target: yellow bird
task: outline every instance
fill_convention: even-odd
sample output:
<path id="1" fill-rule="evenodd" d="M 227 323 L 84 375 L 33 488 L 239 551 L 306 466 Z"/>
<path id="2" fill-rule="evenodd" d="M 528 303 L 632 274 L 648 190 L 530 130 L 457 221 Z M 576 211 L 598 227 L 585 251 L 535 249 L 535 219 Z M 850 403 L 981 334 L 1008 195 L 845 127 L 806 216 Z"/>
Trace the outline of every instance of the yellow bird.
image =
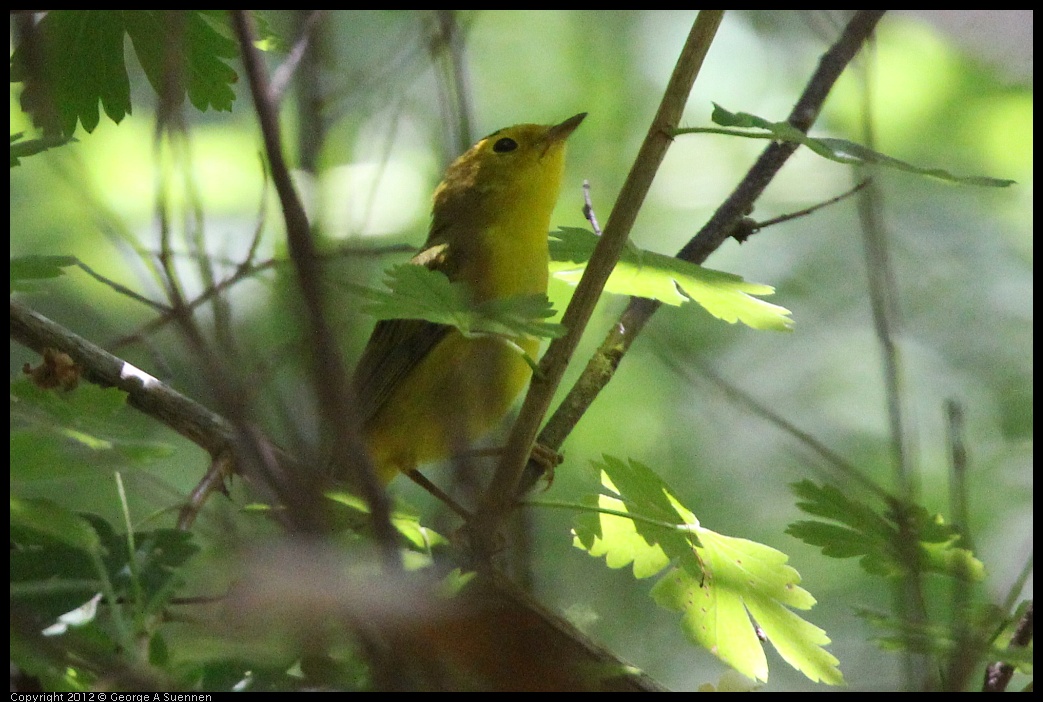
<path id="1" fill-rule="evenodd" d="M 409 473 L 418 465 L 455 456 L 501 421 L 532 373 L 524 359 L 500 339 L 464 337 L 456 328 L 425 321 L 397 319 L 377 323 L 356 369 L 355 382 L 364 436 L 380 479 L 386 484 L 400 472 Z M 478 142 L 449 166 L 433 197 L 432 222 L 424 249 L 409 262 L 445 273 L 450 280 L 463 283 L 475 302 L 518 295 L 546 293 L 548 276 L 548 229 L 563 177 L 566 139 L 587 115 L 583 112 L 557 125 L 522 124 L 498 130 Z M 512 340 L 534 358 L 538 350 L 539 339 L 517 338 Z"/>

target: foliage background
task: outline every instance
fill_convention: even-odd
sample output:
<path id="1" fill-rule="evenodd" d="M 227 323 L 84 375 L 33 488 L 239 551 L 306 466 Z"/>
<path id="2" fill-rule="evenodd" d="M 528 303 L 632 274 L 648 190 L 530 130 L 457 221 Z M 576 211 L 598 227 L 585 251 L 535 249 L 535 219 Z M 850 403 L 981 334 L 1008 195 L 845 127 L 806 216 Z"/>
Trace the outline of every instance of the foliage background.
<path id="1" fill-rule="evenodd" d="M 882 191 L 901 322 L 899 342 L 911 450 L 929 510 L 948 512 L 949 465 L 943 402 L 952 398 L 964 407 L 970 459 L 971 531 L 989 574 L 985 591 L 1000 602 L 1032 550 L 1032 55 L 996 51 L 1022 47 L 1026 12 L 954 13 L 986 39 L 978 44 L 919 15 L 887 15 L 879 28 L 868 94 L 854 73 L 845 75 L 812 133 L 861 141 L 863 107 L 870 105 L 877 149 L 908 162 L 1019 181 L 1004 190 L 964 188 L 890 171 L 873 174 Z M 886 484 L 894 475 L 879 347 L 874 337 L 859 220 L 852 200 L 765 231 L 742 246 L 729 241 L 707 264 L 778 288 L 772 302 L 792 309 L 797 328 L 788 335 L 727 326 L 691 308 L 661 310 L 564 447 L 566 459 L 548 496 L 575 496 L 594 483 L 589 461 L 605 452 L 637 459 L 657 469 L 710 529 L 767 543 L 786 552 L 819 602 L 808 618 L 826 629 L 853 690 L 900 688 L 897 657 L 877 650 L 853 607 L 889 608 L 890 592 L 851 561 L 832 561 L 781 532 L 798 514 L 786 484 L 826 470 L 807 445 L 728 398 L 709 373 L 724 378 Z M 430 196 L 446 163 L 471 139 L 510 123 L 557 121 L 583 110 L 591 114 L 570 141 L 566 183 L 553 224 L 582 227 L 580 182 L 590 180 L 594 204 L 604 221 L 647 127 L 692 17 L 688 12 L 477 11 L 460 14 L 468 79 L 460 86 L 473 108 L 471 137 L 459 139 L 447 106 L 445 65 L 430 52 L 436 17 L 428 13 L 360 11 L 329 13 L 320 83 L 326 95 L 327 138 L 315 155 L 314 172 L 296 174 L 310 211 L 329 241 L 364 246 L 423 241 Z M 257 126 L 242 79 L 232 114 L 186 110 L 190 141 L 154 146 L 154 97 L 139 70 L 131 73 L 134 113 L 117 126 L 106 120 L 74 144 L 25 160 L 11 177 L 11 254 L 70 254 L 130 288 L 159 297 L 155 283 L 131 249 L 157 250 L 157 193 L 163 189 L 181 214 L 172 223 L 178 231 L 193 227 L 190 197 L 198 197 L 207 251 L 236 262 L 258 226 L 266 227 L 262 255 L 284 255 L 278 206 L 262 179 Z M 571 546 L 569 513 L 532 510 L 530 579 L 541 598 L 564 611 L 605 645 L 675 690 L 718 679 L 722 665 L 685 642 L 672 613 L 657 609 L 627 573 L 611 571 Z M 711 101 L 776 120 L 785 116 L 839 23 L 839 15 L 817 12 L 728 13 L 687 106 L 685 125 L 708 125 Z M 314 409 L 306 389 L 293 280 L 284 266 L 236 286 L 229 296 L 238 344 L 256 378 L 262 426 L 291 445 L 315 431 Z M 697 134 L 675 140 L 632 235 L 638 245 L 670 255 L 694 234 L 744 173 L 763 145 L 752 141 Z M 102 346 L 151 319 L 152 312 L 75 271 L 26 298 L 34 308 Z M 137 520 L 178 502 L 206 469 L 203 451 L 142 419 L 134 431 L 173 446 L 169 455 L 129 474 L 130 506 Z M 41 459 L 13 475 L 12 489 L 115 518 L 119 509 L 109 467 L 86 454 L 81 464 L 54 466 Z M 850 170 L 800 150 L 769 188 L 753 216 L 763 220 L 837 195 L 855 182 Z M 177 333 L 168 328 L 121 354 L 206 404 L 210 394 Z M 357 356 L 371 323 L 352 312 L 358 300 L 344 295 L 337 325 L 349 363 Z M 399 256 L 346 258 L 333 264 L 343 275 L 375 281 Z M 584 362 L 626 301 L 605 299 L 576 358 Z M 293 164 L 310 159 L 310 144 L 296 136 L 303 114 L 290 99 L 283 114 Z M 813 688 L 770 652 L 771 690 Z M 395 484 L 395 493 L 431 512 L 436 508 L 410 485 Z M 267 14 L 276 35 L 292 36 L 291 15 Z M 12 85 L 12 133 L 27 128 Z M 32 354 L 12 344 L 12 376 Z M 561 310 L 571 289 L 557 282 L 549 294 Z M 178 264 L 191 289 L 201 284 L 187 258 Z"/>

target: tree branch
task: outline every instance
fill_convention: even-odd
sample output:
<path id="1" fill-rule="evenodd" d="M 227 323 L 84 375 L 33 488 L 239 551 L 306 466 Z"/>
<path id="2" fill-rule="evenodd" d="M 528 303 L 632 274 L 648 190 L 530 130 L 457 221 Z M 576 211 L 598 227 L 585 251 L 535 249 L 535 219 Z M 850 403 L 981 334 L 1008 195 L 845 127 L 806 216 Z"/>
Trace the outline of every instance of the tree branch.
<path id="1" fill-rule="evenodd" d="M 613 376 L 620 362 L 654 313 L 658 310 L 660 303 L 642 298 L 632 298 L 627 308 L 610 331 L 580 377 L 539 435 L 538 442 L 549 448 L 558 449 L 601 390 Z M 765 150 L 741 182 L 698 233 L 676 254 L 677 258 L 700 265 L 729 237 L 787 160 L 799 146 L 794 143 L 773 142 Z M 872 32 L 885 11 L 859 11 L 852 19 L 832 47 L 823 55 L 816 70 L 788 118 L 789 124 L 806 133 L 817 117 L 827 96 L 840 75 Z M 538 479 L 542 469 L 530 460 L 521 488 L 528 489 Z"/>
<path id="2" fill-rule="evenodd" d="M 290 253 L 304 300 L 312 353 L 314 386 L 325 425 L 332 430 L 334 439 L 332 461 L 335 476 L 354 479 L 370 508 L 375 531 L 387 565 L 400 568 L 395 532 L 390 522 L 390 504 L 387 496 L 377 479 L 370 457 L 362 444 L 349 380 L 324 311 L 322 291 L 322 272 L 306 213 L 293 185 L 283 154 L 276 109 L 259 53 L 254 44 L 248 14 L 244 11 L 231 11 L 232 23 L 238 39 L 272 174 L 272 179 L 282 207 Z"/>
<path id="3" fill-rule="evenodd" d="M 567 334 L 551 343 L 540 364 L 540 372 L 534 376 L 518 419 L 513 426 L 502 458 L 484 495 L 477 515 L 475 533 L 482 539 L 494 538 L 506 507 L 512 502 L 537 434 L 554 394 L 610 274 L 621 253 L 657 170 L 672 140 L 671 134 L 677 126 L 697 75 L 723 16 L 723 11 L 704 11 L 699 12 L 680 55 L 658 110 L 584 274 L 562 319 Z"/>
<path id="4" fill-rule="evenodd" d="M 460 624 L 472 632 L 495 632 L 503 636 L 502 624 L 509 621 L 517 635 L 509 640 L 515 645 L 508 655 L 477 656 L 477 660 L 498 660 L 496 669 L 476 671 L 518 684 L 529 675 L 528 684 L 539 685 L 539 680 L 531 676 L 532 666 L 556 666 L 558 677 L 592 690 L 662 691 L 658 683 L 599 646 L 568 622 L 498 575 L 485 579 L 479 593 L 466 594 L 460 606 Z M 127 393 L 129 404 L 209 451 L 214 464 L 196 491 L 208 494 L 217 487 L 229 459 L 238 464 L 238 453 L 245 443 L 231 422 L 138 369 L 16 301 L 10 301 L 10 335 L 13 340 L 42 354 L 47 347 L 68 354 L 79 368 L 85 380 L 107 387 L 116 387 Z M 444 636 L 445 621 L 419 628 L 412 619 L 403 631 L 420 643 L 425 656 L 450 660 L 455 654 L 474 655 L 469 642 Z M 248 437 L 249 445 L 268 451 L 290 479 L 301 470 L 300 462 L 254 430 Z M 180 515 L 183 522 L 191 522 L 199 499 L 193 498 Z M 553 653 L 532 656 L 539 646 L 552 646 Z"/>

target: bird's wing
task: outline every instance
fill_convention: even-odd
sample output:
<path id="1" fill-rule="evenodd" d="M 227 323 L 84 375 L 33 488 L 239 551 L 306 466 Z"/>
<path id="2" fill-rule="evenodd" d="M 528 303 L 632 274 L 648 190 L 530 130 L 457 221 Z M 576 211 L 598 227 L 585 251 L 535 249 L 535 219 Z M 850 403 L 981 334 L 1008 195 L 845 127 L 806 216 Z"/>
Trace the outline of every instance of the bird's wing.
<path id="1" fill-rule="evenodd" d="M 364 424 L 377 414 L 403 380 L 451 330 L 451 326 L 420 320 L 405 319 L 379 320 L 355 369 L 354 384 L 361 419 Z M 446 271 L 450 266 L 448 260 L 448 243 L 430 245 L 411 259 L 411 264 L 424 266 L 432 270 Z"/>

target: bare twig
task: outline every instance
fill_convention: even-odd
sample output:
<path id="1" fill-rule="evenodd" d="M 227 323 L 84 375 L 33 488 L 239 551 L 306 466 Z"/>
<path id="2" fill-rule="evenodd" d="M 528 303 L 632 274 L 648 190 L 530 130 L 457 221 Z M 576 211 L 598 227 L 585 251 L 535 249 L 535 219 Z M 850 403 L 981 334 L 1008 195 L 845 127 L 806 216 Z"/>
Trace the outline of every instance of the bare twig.
<path id="1" fill-rule="evenodd" d="M 600 391 L 608 382 L 633 342 L 659 307 L 659 303 L 642 298 L 632 298 L 626 310 L 610 331 L 578 380 L 541 432 L 538 441 L 549 448 L 558 449 Z M 773 142 L 765 150 L 741 182 L 698 233 L 678 253 L 676 257 L 699 265 L 728 238 L 797 147 L 794 143 Z M 790 124 L 806 133 L 817 116 L 831 88 L 874 29 L 885 11 L 859 11 L 852 19 L 836 42 L 822 57 L 817 68 L 789 117 Z M 539 474 L 539 467 L 531 461 L 522 487 L 532 486 Z"/>
<path id="2" fill-rule="evenodd" d="M 84 379 L 108 387 L 116 387 L 128 393 L 128 401 L 130 405 L 155 418 L 203 448 L 213 456 L 219 455 L 235 442 L 235 430 L 228 421 L 146 373 L 30 309 L 16 300 L 10 300 L 10 336 L 17 342 L 40 353 L 46 348 L 54 348 L 69 355 L 81 369 Z"/>
<path id="3" fill-rule="evenodd" d="M 519 415 L 508 438 L 504 454 L 483 497 L 477 514 L 475 534 L 485 543 L 479 545 L 479 550 L 489 554 L 504 511 L 512 503 L 537 433 L 557 387 L 608 278 L 626 243 L 631 229 L 658 168 L 672 140 L 670 135 L 677 126 L 696 77 L 723 16 L 723 11 L 703 11 L 699 12 L 680 55 L 658 110 L 583 276 L 562 319 L 567 334 L 551 343 L 540 364 L 540 373 L 535 374 Z"/>
<path id="4" fill-rule="evenodd" d="M 756 222 L 755 232 L 784 222 L 789 221 L 812 214 L 819 210 L 837 203 L 859 192 L 869 185 L 873 181 L 868 178 L 861 181 L 850 189 L 839 195 L 801 210 L 794 211 L 777 217 L 762 221 Z"/>
<path id="5" fill-rule="evenodd" d="M 988 692 L 1004 692 L 1014 673 L 1014 666 L 1005 662 L 998 662 L 989 665 L 986 670 L 983 691 Z M 1033 605 L 1030 603 L 1017 625 L 1010 646 L 1016 648 L 1026 648 L 1033 639 Z"/>
<path id="6" fill-rule="evenodd" d="M 592 204 L 590 184 L 588 180 L 583 180 L 583 187 L 584 204 L 583 211 L 584 216 L 591 224 L 594 234 L 599 237 L 602 235 L 602 230 Z"/>
<path id="7" fill-rule="evenodd" d="M 271 101 L 268 80 L 261 64 L 259 53 L 253 44 L 253 33 L 246 11 L 232 11 L 232 23 L 238 39 L 272 174 L 272 180 L 281 203 L 290 251 L 304 300 L 312 353 L 314 385 L 325 424 L 333 430 L 334 442 L 332 459 L 335 473 L 343 477 L 353 476 L 370 508 L 375 531 L 387 565 L 400 568 L 395 532 L 390 522 L 390 505 L 386 494 L 378 482 L 370 459 L 360 440 L 349 379 L 340 357 L 324 311 L 322 288 L 322 271 L 306 214 L 293 185 L 284 157 L 275 106 Z"/>

